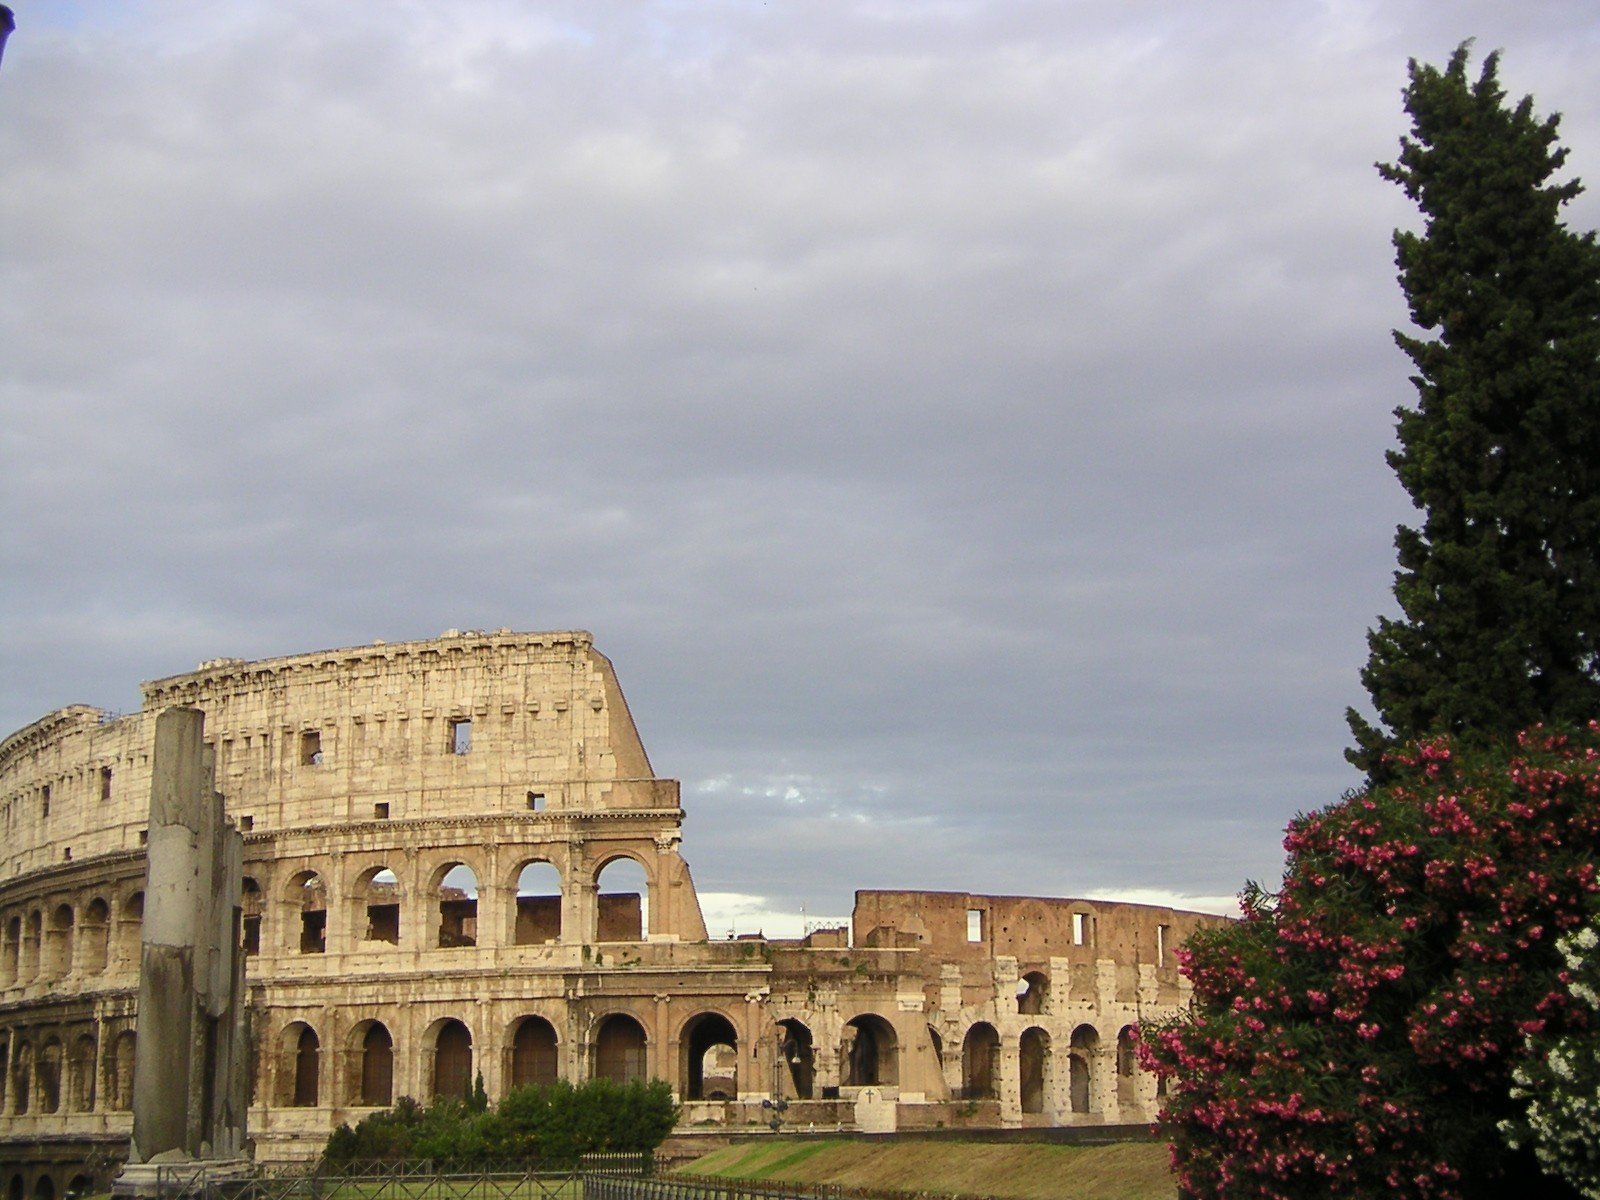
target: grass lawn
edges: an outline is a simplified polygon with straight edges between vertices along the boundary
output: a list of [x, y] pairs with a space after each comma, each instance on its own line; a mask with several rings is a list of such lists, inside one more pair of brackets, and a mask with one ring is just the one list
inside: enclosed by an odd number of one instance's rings
[[1092, 1146], [1015, 1143], [966, 1143], [946, 1141], [860, 1141], [810, 1139], [744, 1143], [718, 1150], [682, 1167], [685, 1172], [739, 1178], [839, 1184], [844, 1186], [1035, 1200], [1174, 1200], [1177, 1189], [1168, 1168], [1168, 1148], [1162, 1143], [1126, 1143]]

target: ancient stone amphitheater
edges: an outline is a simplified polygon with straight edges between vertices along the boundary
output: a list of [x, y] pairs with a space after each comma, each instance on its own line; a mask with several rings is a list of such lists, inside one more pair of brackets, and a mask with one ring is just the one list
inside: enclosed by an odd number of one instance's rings
[[247, 662], [225, 658], [143, 686], [143, 710], [119, 717], [82, 705], [56, 710], [0, 742], [0, 1184], [9, 1200], [104, 1185], [127, 1150], [153, 725], [157, 712], [179, 704], [203, 710], [217, 788], [247, 842], [239, 926], [248, 961], [254, 1072], [249, 1130], [258, 1159], [315, 1155], [330, 1131], [405, 1096], [462, 1095], [480, 1074], [491, 1098], [523, 1083], [595, 1077], [668, 1079], [684, 1103], [683, 1126], [765, 1127], [779, 1098], [788, 1127], [904, 1128], [1149, 1121], [1158, 1097], [1132, 1054], [1132, 1028], [1187, 1001], [1170, 951], [1210, 917], [1142, 905], [929, 892], [858, 892], [851, 928], [823, 929], [802, 940], [709, 940], [681, 844], [679, 784], [655, 776], [612, 669], [586, 633], [496, 631]]

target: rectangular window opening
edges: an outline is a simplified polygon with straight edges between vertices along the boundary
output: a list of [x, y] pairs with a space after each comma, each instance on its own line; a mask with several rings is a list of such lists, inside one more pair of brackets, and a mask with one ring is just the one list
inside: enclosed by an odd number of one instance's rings
[[302, 732], [300, 740], [300, 765], [319, 766], [323, 761], [323, 754], [320, 731], [314, 730]]
[[301, 924], [300, 952], [304, 954], [313, 953], [324, 953], [326, 946], [325, 940], [326, 918], [325, 910], [302, 911]]
[[49, 785], [44, 785], [42, 789], [41, 798], [41, 817], [46, 818], [50, 817], [51, 789]]
[[373, 808], [374, 819], [385, 820], [389, 819], [390, 813], [390, 804], [387, 802], [375, 802]]
[[253, 815], [245, 814], [240, 816], [239, 821], [239, 825], [242, 832], [249, 832], [253, 830]]
[[1165, 924], [1157, 924], [1157, 956], [1158, 964], [1164, 964], [1166, 959], [1170, 927]]
[[1072, 916], [1072, 941], [1074, 945], [1081, 946], [1085, 944], [1086, 938], [1087, 918], [1086, 914], [1075, 912]]
[[468, 718], [452, 718], [449, 722], [450, 748], [452, 753], [456, 755], [464, 755], [470, 753], [472, 738], [472, 720]]
[[142, 829], [138, 831], [138, 844], [142, 846], [148, 843], [148, 829]]
[[112, 797], [112, 779], [113, 775], [112, 768], [108, 766], [100, 769], [100, 800], [105, 801], [110, 801]]
[[966, 913], [966, 934], [968, 943], [975, 943], [983, 941], [983, 912], [979, 909], [968, 909]]
[[545, 794], [532, 791], [527, 792], [527, 806], [530, 811], [542, 811], [545, 803]]
[[258, 955], [260, 951], [260, 939], [261, 917], [257, 915], [243, 916], [242, 929], [242, 950], [247, 955]]

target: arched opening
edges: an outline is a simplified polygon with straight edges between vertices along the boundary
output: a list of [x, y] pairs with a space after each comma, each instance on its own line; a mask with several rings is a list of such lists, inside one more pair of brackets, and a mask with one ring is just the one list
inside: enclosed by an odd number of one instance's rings
[[352, 899], [355, 910], [355, 928], [361, 929], [363, 942], [398, 945], [401, 937], [401, 901], [399, 881], [395, 873], [385, 865], [367, 868], [357, 879]]
[[719, 1013], [703, 1013], [690, 1018], [680, 1033], [680, 1093], [686, 1100], [734, 1100], [738, 1094], [738, 1068], [737, 1033], [727, 1017]]
[[241, 950], [246, 956], [259, 955], [261, 951], [262, 923], [265, 905], [261, 889], [255, 878], [244, 876], [242, 882], [241, 915]]
[[847, 1086], [894, 1086], [898, 1084], [897, 1055], [897, 1040], [892, 1024], [876, 1014], [864, 1014], [849, 1021], [845, 1026], [841, 1046], [843, 1083]]
[[21, 957], [20, 978], [24, 981], [36, 978], [40, 970], [43, 932], [43, 916], [41, 910], [35, 910], [28, 914]]
[[631, 858], [621, 857], [606, 862], [596, 876], [597, 902], [597, 942], [643, 941], [648, 925], [649, 886], [644, 868]]
[[73, 1176], [69, 1182], [65, 1195], [70, 1199], [81, 1197], [85, 1197], [91, 1194], [93, 1190], [93, 1181], [91, 1177], [81, 1173]]
[[20, 1173], [13, 1173], [8, 1184], [8, 1194], [9, 1200], [25, 1200], [25, 1187], [23, 1178]]
[[1137, 1069], [1137, 1032], [1133, 1026], [1124, 1026], [1119, 1032], [1117, 1042], [1117, 1099], [1124, 1116], [1139, 1104]]
[[596, 1033], [594, 1050], [595, 1062], [594, 1076], [623, 1083], [646, 1079], [646, 1032], [637, 1020], [624, 1014], [612, 1014], [602, 1021]]
[[3, 946], [0, 946], [0, 976], [5, 984], [9, 985], [18, 981], [21, 943], [22, 939], [22, 920], [20, 916], [11, 916], [5, 923], [4, 929]]
[[80, 954], [83, 972], [92, 974], [104, 971], [108, 963], [110, 928], [110, 907], [105, 899], [96, 896], [85, 909], [80, 938]]
[[815, 1076], [815, 1054], [813, 1034], [803, 1022], [791, 1018], [779, 1022], [779, 1051], [786, 1066], [791, 1098], [809, 1101], [814, 1098]]
[[1091, 1025], [1081, 1025], [1072, 1032], [1069, 1055], [1069, 1090], [1070, 1110], [1074, 1113], [1090, 1113], [1094, 1097], [1092, 1091], [1092, 1059], [1098, 1048], [1099, 1038], [1098, 1033]]
[[347, 1090], [350, 1104], [368, 1107], [388, 1107], [393, 1101], [393, 1039], [386, 1026], [381, 1021], [370, 1020], [359, 1023], [352, 1029], [349, 1039], [350, 1085]]
[[309, 869], [295, 874], [289, 881], [284, 898], [289, 911], [298, 917], [289, 933], [295, 940], [290, 949], [300, 954], [320, 954], [326, 951], [327, 918], [325, 885], [319, 874]]
[[33, 1192], [33, 1200], [55, 1200], [56, 1190], [53, 1179], [47, 1174], [40, 1174], [36, 1180]]
[[12, 1065], [12, 1112], [18, 1115], [23, 1115], [29, 1112], [32, 1099], [33, 1064], [33, 1051], [30, 1043], [23, 1041], [16, 1048], [15, 1055]]
[[141, 945], [144, 904], [144, 895], [142, 891], [137, 891], [128, 896], [121, 906], [116, 934], [116, 958], [119, 966], [136, 968], [140, 966], [142, 953]]
[[1017, 998], [1017, 1010], [1020, 1015], [1039, 1015], [1045, 1012], [1048, 999], [1049, 985], [1049, 978], [1044, 972], [1034, 971], [1026, 974], [1019, 980]]
[[514, 941], [516, 945], [535, 945], [558, 942], [561, 936], [562, 881], [557, 867], [546, 861], [530, 861], [522, 867], [517, 875]]
[[466, 863], [454, 862], [439, 869], [435, 886], [437, 902], [437, 935], [434, 944], [440, 948], [461, 947], [472, 947], [476, 945], [478, 882], [476, 874]]
[[44, 1044], [39, 1055], [37, 1071], [38, 1093], [38, 1106], [42, 1113], [57, 1113], [61, 1106], [61, 1077], [64, 1054], [61, 1042], [52, 1036]]
[[73, 1112], [92, 1112], [94, 1107], [94, 1066], [96, 1043], [93, 1036], [83, 1033], [74, 1042], [68, 1065], [69, 1085], [69, 1103]]
[[1021, 1036], [1019, 1043], [1019, 1066], [1021, 1111], [1026, 1114], [1043, 1114], [1046, 1110], [1046, 1098], [1049, 1094], [1050, 1042], [1048, 1034], [1038, 1027], [1029, 1027]]
[[284, 1029], [280, 1039], [279, 1102], [284, 1107], [316, 1107], [319, 1101], [320, 1069], [320, 1040], [314, 1030], [304, 1022], [293, 1022]]
[[1000, 1042], [999, 1035], [993, 1026], [986, 1022], [977, 1022], [969, 1029], [963, 1041], [962, 1056], [962, 1096], [968, 1100], [985, 1100], [998, 1098]]
[[517, 1023], [512, 1039], [510, 1080], [513, 1088], [552, 1085], [558, 1080], [558, 1043], [555, 1029], [547, 1019], [537, 1016], [528, 1016]]
[[72, 969], [75, 915], [71, 906], [64, 903], [57, 906], [50, 915], [44, 949], [43, 973], [45, 978], [56, 979], [67, 975]]
[[433, 1098], [446, 1097], [465, 1099], [471, 1095], [473, 1083], [472, 1037], [466, 1026], [458, 1020], [447, 1019], [440, 1023], [435, 1034], [433, 1050]]
[[105, 1093], [107, 1106], [114, 1111], [126, 1111], [131, 1109], [136, 1043], [136, 1032], [126, 1029], [116, 1037], [109, 1054], [105, 1058]]

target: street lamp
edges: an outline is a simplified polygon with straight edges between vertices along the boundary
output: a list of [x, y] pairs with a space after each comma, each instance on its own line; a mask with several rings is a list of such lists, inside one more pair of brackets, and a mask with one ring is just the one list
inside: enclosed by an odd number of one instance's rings
[[774, 1061], [772, 1098], [762, 1100], [762, 1108], [771, 1110], [772, 1114], [768, 1121], [769, 1126], [775, 1134], [780, 1131], [783, 1123], [782, 1115], [789, 1106], [789, 1101], [783, 1097], [783, 1077], [791, 1065], [798, 1065], [802, 1062], [795, 1040], [790, 1036], [779, 1043]]

